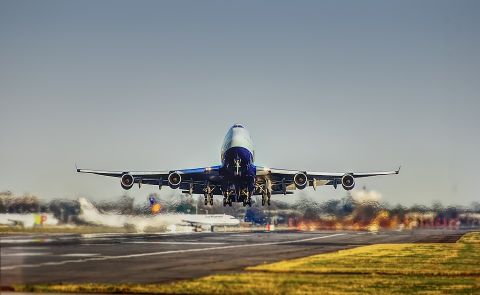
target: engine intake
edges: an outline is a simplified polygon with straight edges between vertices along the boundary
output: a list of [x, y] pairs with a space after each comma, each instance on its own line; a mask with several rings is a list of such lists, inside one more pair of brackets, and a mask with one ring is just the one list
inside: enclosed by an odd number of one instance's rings
[[344, 174], [341, 180], [342, 185], [345, 190], [351, 190], [353, 189], [355, 185], [355, 181], [353, 176], [350, 174]]
[[175, 189], [179, 187], [181, 183], [181, 175], [177, 172], [171, 172], [168, 177], [168, 181], [170, 188]]
[[135, 181], [133, 176], [127, 173], [123, 175], [122, 174], [121, 181], [121, 185], [123, 189], [128, 190], [133, 186]]
[[296, 173], [293, 179], [295, 185], [297, 189], [304, 189], [308, 184], [308, 179], [306, 174], [304, 173]]

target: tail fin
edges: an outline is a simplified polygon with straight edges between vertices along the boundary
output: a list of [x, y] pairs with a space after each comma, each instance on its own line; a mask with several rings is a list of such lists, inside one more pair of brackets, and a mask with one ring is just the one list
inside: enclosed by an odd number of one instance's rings
[[100, 213], [96, 207], [88, 200], [86, 198], [80, 197], [79, 200], [80, 206], [80, 210], [84, 213], [92, 212], [96, 213]]

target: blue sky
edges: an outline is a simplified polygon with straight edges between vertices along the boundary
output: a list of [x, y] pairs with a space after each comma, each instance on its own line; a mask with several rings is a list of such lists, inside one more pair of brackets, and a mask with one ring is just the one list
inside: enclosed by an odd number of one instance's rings
[[[0, 6], [0, 190], [11, 190], [19, 195], [28, 192], [47, 198], [76, 198], [80, 195], [105, 200], [123, 193], [117, 180], [74, 173], [74, 162], [85, 168], [121, 170], [163, 170], [218, 164], [222, 138], [231, 124], [238, 122], [246, 125], [253, 137], [259, 164], [273, 167], [325, 171], [350, 171], [387, 170], [403, 165], [401, 176], [360, 180], [358, 185], [379, 191], [387, 202], [408, 204], [441, 201], [446, 204], [467, 204], [480, 198], [478, 185], [480, 106], [480, 3], [476, 1], [3, 1]], [[345, 192], [327, 187], [309, 195], [318, 200], [343, 197]], [[142, 201], [154, 188], [131, 189], [129, 194]]]

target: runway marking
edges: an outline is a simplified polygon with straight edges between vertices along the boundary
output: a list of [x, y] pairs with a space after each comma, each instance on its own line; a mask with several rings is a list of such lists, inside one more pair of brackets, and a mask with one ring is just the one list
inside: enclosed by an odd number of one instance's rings
[[176, 242], [172, 242], [164, 241], [165, 242], [159, 241], [132, 241], [130, 242], [122, 242], [125, 244], [159, 244], [176, 245], [180, 245], [184, 244], [189, 245], [220, 245], [225, 244], [227, 243], [219, 242], [189, 242], [185, 241], [185, 242], [180, 241]]
[[52, 253], [40, 252], [20, 252], [16, 253], [13, 253], [1, 255], [4, 256], [33, 256], [48, 255]]
[[108, 256], [94, 257], [82, 259], [72, 260], [68, 260], [56, 262], [50, 262], [34, 264], [29, 264], [10, 266], [1, 267], [0, 270], [10, 270], [20, 268], [31, 268], [47, 266], [53, 266], [62, 265], [70, 263], [80, 263], [92, 261], [100, 261], [120, 259], [142, 257], [164, 255], [179, 253], [197, 252], [229, 249], [247, 247], [255, 247], [288, 244], [311, 241], [321, 239], [329, 238], [333, 237], [346, 235], [346, 233], [340, 233], [324, 236], [316, 237], [294, 240], [275, 242], [255, 243], [251, 244], [233, 245], [213, 247], [178, 250], [174, 250], [157, 252], [144, 253], [124, 255], [114, 256]]
[[42, 243], [46, 242], [50, 242], [54, 240], [53, 239], [47, 238], [33, 238], [29, 239], [0, 239], [0, 243], [6, 243], [4, 244], [15, 243], [37, 243], [42, 242]]
[[14, 246], [16, 247], [13, 247], [3, 248], [6, 249], [26, 250], [24, 249], [32, 250], [44, 250], [49, 248], [47, 247], [38, 247], [32, 246], [34, 247], [30, 246]]
[[97, 256], [101, 254], [98, 253], [73, 253], [69, 254], [63, 254], [59, 256], [68, 257], [84, 257]]

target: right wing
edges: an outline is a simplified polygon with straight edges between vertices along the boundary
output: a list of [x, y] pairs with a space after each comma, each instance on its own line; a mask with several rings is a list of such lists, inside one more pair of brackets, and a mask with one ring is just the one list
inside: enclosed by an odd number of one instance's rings
[[[287, 194], [292, 190], [296, 190], [295, 177], [303, 177], [296, 180], [302, 180], [306, 187], [310, 186], [316, 189], [317, 186], [328, 185], [332, 185], [336, 188], [339, 185], [343, 185], [344, 177], [349, 176], [348, 183], [344, 183], [348, 186], [348, 190], [353, 188], [355, 184], [354, 179], [367, 177], [399, 174], [400, 170], [400, 166], [397, 170], [376, 172], [317, 172], [269, 168], [257, 166], [257, 184], [261, 186], [271, 186], [270, 191], [274, 194], [278, 194], [280, 193]], [[346, 177], [344, 181], [348, 181]]]

